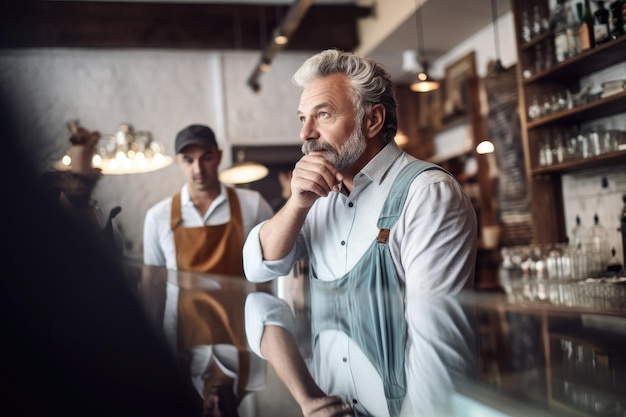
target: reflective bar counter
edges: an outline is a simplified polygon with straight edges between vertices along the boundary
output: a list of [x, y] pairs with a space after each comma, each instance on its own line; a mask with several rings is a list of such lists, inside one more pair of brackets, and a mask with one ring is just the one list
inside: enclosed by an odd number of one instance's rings
[[[311, 292], [305, 267], [268, 284], [252, 284], [244, 278], [174, 271], [137, 264], [127, 264], [126, 271], [151, 324], [162, 334], [197, 402], [199, 416], [208, 406], [208, 398], [234, 397], [240, 416], [302, 416], [304, 412], [278, 376], [282, 372], [259, 356], [260, 339], [265, 336], [264, 325], [279, 325], [292, 334], [309, 373], [325, 393], [338, 396], [353, 407], [351, 416], [626, 416], [626, 309], [623, 301], [577, 303], [577, 298], [563, 296], [564, 288], [528, 288], [533, 297], [515, 297], [492, 293], [464, 293], [457, 297], [426, 297], [404, 303], [396, 295], [379, 290]], [[227, 394], [206, 382], [219, 373], [227, 383]], [[559, 303], [558, 298], [559, 290], [565, 302]], [[281, 361], [279, 368], [290, 366]]]

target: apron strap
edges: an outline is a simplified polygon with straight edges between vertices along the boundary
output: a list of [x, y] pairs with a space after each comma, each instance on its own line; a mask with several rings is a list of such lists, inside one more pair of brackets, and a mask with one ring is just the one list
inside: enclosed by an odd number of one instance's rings
[[403, 208], [411, 184], [416, 176], [427, 170], [436, 169], [446, 172], [442, 167], [432, 163], [420, 160], [415, 160], [403, 167], [393, 183], [380, 214], [377, 225], [380, 231], [377, 241], [381, 243], [387, 243], [390, 229], [394, 226], [398, 219]]
[[180, 192], [173, 196], [172, 200], [171, 211], [171, 229], [173, 230], [179, 226], [182, 222], [181, 198]]

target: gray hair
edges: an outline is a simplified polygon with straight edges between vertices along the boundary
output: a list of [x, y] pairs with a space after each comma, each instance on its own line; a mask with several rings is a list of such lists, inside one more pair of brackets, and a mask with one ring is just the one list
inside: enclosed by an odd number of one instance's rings
[[362, 120], [366, 113], [370, 111], [373, 105], [379, 103], [383, 105], [386, 111], [385, 121], [381, 132], [383, 142], [388, 143], [393, 140], [398, 128], [397, 111], [397, 103], [394, 85], [386, 68], [373, 60], [359, 56], [353, 53], [330, 49], [312, 56], [306, 60], [293, 76], [292, 81], [296, 86], [303, 87], [315, 80], [337, 73], [345, 74], [352, 89], [351, 99], [356, 109], [358, 119]]

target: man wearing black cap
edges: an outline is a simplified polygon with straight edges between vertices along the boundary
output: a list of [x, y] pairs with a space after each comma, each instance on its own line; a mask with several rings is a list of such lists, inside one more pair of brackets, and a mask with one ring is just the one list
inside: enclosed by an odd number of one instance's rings
[[244, 240], [251, 228], [274, 215], [271, 207], [257, 191], [231, 188], [219, 182], [218, 169], [223, 153], [218, 147], [214, 132], [208, 126], [195, 124], [186, 127], [177, 134], [175, 141], [176, 162], [187, 181], [180, 192], [159, 202], [148, 210], [145, 218], [143, 247], [144, 263], [148, 265], [165, 266], [169, 269], [175, 269], [243, 276], [242, 248]]

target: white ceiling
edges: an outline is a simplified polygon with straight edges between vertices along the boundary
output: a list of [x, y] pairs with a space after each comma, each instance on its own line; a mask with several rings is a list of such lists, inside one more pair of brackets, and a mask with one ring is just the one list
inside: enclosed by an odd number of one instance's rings
[[[492, 5], [491, 0], [428, 0], [424, 5], [422, 11], [422, 18], [424, 35], [422, 43], [425, 51], [426, 58], [431, 62], [452, 49], [475, 33], [492, 23]], [[366, 53], [367, 55], [378, 61], [384, 63], [391, 73], [395, 80], [406, 79], [406, 73], [402, 69], [402, 52], [407, 49], [418, 50], [418, 37], [416, 13], [412, 13], [375, 47]], [[501, 16], [510, 11], [510, 0], [496, 0], [496, 7], [497, 15]], [[378, 4], [384, 4], [385, 0], [378, 0]]]

